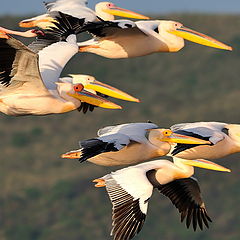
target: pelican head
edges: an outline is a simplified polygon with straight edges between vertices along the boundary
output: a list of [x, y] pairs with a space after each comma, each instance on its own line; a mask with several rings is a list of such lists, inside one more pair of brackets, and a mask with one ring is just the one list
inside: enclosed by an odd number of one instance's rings
[[89, 104], [103, 108], [114, 109], [122, 109], [122, 107], [116, 104], [109, 101], [104, 98], [85, 90], [83, 84], [74, 84], [67, 82], [57, 82], [57, 92], [58, 90], [60, 96], [64, 99], [72, 102], [78, 107], [80, 106], [81, 102], [85, 102]]
[[215, 39], [204, 34], [198, 32], [189, 28], [184, 27], [181, 23], [173, 21], [160, 21], [159, 29], [159, 32], [164, 31], [178, 37], [178, 42], [179, 40], [182, 45], [181, 38], [183, 42], [183, 39], [187, 40], [203, 45], [215, 48], [227, 50], [232, 50], [232, 47], [229, 46]]
[[86, 90], [95, 94], [96, 94], [96, 92], [115, 98], [124, 100], [129, 101], [135, 102], [139, 102], [139, 99], [136, 98], [120, 90], [109, 85], [108, 85], [96, 80], [95, 77], [89, 75], [75, 74], [77, 75], [72, 74], [70, 75], [69, 75], [72, 79], [73, 84], [79, 84], [77, 83], [83, 84], [85, 90]]
[[150, 129], [149, 138], [155, 139], [158, 141], [162, 142], [166, 142], [170, 144], [178, 143], [185, 144], [198, 144], [203, 145], [207, 144], [210, 145], [211, 143], [211, 142], [193, 137], [187, 136], [181, 134], [177, 134], [172, 131], [173, 130], [167, 129]]
[[126, 9], [121, 8], [110, 2], [101, 2], [97, 4], [96, 3], [95, 9], [97, 16], [98, 16], [103, 19], [109, 21], [114, 20], [114, 16], [118, 16], [126, 18], [143, 19], [149, 19], [149, 17], [134, 12]]

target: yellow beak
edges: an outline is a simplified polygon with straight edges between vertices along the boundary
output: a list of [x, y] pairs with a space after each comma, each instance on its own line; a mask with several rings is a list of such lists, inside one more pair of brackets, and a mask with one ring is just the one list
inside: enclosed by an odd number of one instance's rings
[[97, 92], [101, 93], [108, 96], [124, 100], [129, 101], [136, 102], [140, 102], [139, 99], [135, 98], [128, 94], [122, 91], [117, 89], [117, 88], [112, 87], [109, 85], [102, 83], [98, 81], [94, 80], [94, 81], [90, 83], [85, 85], [84, 88], [87, 89], [93, 90]]
[[103, 9], [103, 11], [112, 15], [118, 16], [126, 18], [143, 19], [150, 19], [150, 18], [141, 14], [136, 13], [132, 11], [125, 9], [115, 6], [107, 9]]
[[199, 44], [215, 48], [227, 50], [232, 51], [232, 47], [225, 44], [213, 38], [198, 32], [183, 26], [175, 30], [169, 31], [171, 33], [182, 38]]
[[194, 160], [189, 160], [181, 159], [181, 160], [184, 164], [196, 167], [198, 167], [212, 170], [226, 172], [231, 172], [231, 170], [215, 163], [213, 162], [202, 159]]
[[166, 142], [173, 143], [187, 144], [206, 145], [211, 145], [211, 142], [209, 141], [204, 140], [193, 137], [183, 135], [174, 133], [173, 133], [169, 136], [167, 136], [159, 140]]
[[61, 155], [61, 158], [72, 159], [79, 159], [80, 158], [82, 153], [81, 152], [80, 150], [74, 150], [76, 151], [71, 151]]
[[112, 109], [122, 109], [122, 107], [114, 103], [103, 98], [99, 96], [84, 90], [80, 91], [82, 92], [75, 92], [74, 94], [68, 93], [68, 95], [77, 99], [81, 101], [81, 102], [85, 102], [89, 104], [103, 108]]

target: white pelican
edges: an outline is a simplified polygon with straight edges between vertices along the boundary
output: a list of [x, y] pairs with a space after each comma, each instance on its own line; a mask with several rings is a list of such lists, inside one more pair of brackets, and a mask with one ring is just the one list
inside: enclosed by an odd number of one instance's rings
[[44, 29], [47, 27], [52, 26], [52, 21], [53, 19], [50, 13], [58, 12], [59, 11], [65, 14], [67, 14], [80, 19], [85, 18], [85, 22], [89, 22], [98, 21], [97, 17], [106, 20], [114, 20], [114, 15], [123, 17], [139, 19], [150, 19], [143, 15], [121, 8], [110, 2], [101, 2], [95, 5], [95, 12], [87, 7], [87, 0], [57, 0], [52, 2], [45, 4], [47, 8], [47, 13], [39, 16], [28, 19], [22, 20], [19, 24], [20, 27], [39, 27]]
[[198, 122], [194, 123], [189, 123], [177, 124], [171, 127], [172, 131], [186, 136], [191, 136], [200, 139], [205, 140], [210, 142], [210, 144], [200, 146], [198, 145], [192, 145], [178, 144], [174, 146], [171, 152], [171, 155], [181, 158], [188, 159], [216, 159], [221, 158], [234, 153], [240, 152], [240, 125], [236, 124], [230, 124], [218, 122]]
[[184, 137], [179, 134], [173, 134], [171, 130], [165, 129], [161, 129], [156, 125], [152, 123], [131, 123], [114, 126], [105, 127], [97, 132], [99, 137], [80, 142], [80, 149], [78, 150], [71, 151], [62, 155], [62, 158], [77, 159], [81, 162], [88, 160], [89, 161], [96, 164], [106, 166], [112, 166], [133, 164], [148, 160], [165, 155], [171, 150], [171, 143], [201, 144], [208, 144], [208, 141], [200, 140], [196, 142], [194, 137]]
[[145, 221], [149, 201], [152, 195], [154, 187], [158, 189], [160, 193], [168, 197], [178, 210], [181, 215], [181, 223], [186, 217], [186, 225], [188, 229], [191, 224], [195, 232], [198, 226], [202, 230], [204, 225], [208, 228], [211, 221], [201, 196], [200, 189], [197, 180], [191, 177], [194, 173], [194, 166], [213, 170], [230, 172], [230, 170], [209, 161], [176, 159], [172, 162], [167, 160], [158, 160], [144, 163], [117, 171], [100, 178], [93, 181], [97, 183], [95, 187], [102, 187], [106, 186], [107, 191], [113, 206], [112, 211], [113, 228], [111, 233], [114, 237], [113, 240], [130, 240], [141, 231]]
[[0, 111], [9, 115], [42, 115], [54, 113], [64, 113], [79, 108], [81, 104], [81, 100], [88, 103], [107, 108], [120, 109], [121, 107], [96, 95], [86, 91], [82, 90], [82, 83], [79, 88], [72, 83], [58, 81], [63, 68], [70, 58], [78, 52], [78, 47], [75, 33], [80, 27], [79, 20], [60, 13], [61, 17], [58, 20], [60, 24], [58, 24], [59, 28], [55, 28], [47, 31], [40, 35], [37, 40], [27, 47], [19, 41], [6, 34], [0, 34], [0, 52], [1, 56], [0, 61]]
[[81, 52], [88, 52], [109, 58], [128, 58], [142, 56], [158, 52], [176, 52], [184, 47], [184, 39], [207, 46], [217, 48], [228, 50], [232, 50], [232, 48], [208, 36], [185, 27], [180, 23], [172, 21], [159, 20], [149, 21], [139, 21], [135, 22], [127, 20], [117, 20], [115, 21], [104, 21], [89, 23], [84, 26], [83, 29], [91, 33], [95, 36], [93, 39], [80, 43], [79, 44]]

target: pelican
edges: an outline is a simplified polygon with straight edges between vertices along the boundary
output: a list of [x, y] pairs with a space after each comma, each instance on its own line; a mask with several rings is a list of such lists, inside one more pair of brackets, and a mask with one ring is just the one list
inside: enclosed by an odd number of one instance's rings
[[94, 38], [84, 42], [79, 43], [80, 51], [93, 53], [108, 58], [128, 58], [137, 57], [159, 52], [177, 52], [184, 47], [184, 39], [203, 45], [220, 49], [231, 50], [233, 49], [229, 46], [201, 33], [195, 31], [185, 27], [180, 23], [173, 21], [160, 20], [148, 21], [139, 21], [135, 22], [127, 20], [117, 20], [113, 21], [104, 21], [89, 23], [82, 28], [94, 35]]
[[47, 27], [52, 26], [53, 19], [50, 13], [58, 12], [59, 11], [72, 16], [80, 19], [85, 18], [85, 22], [89, 22], [97, 21], [99, 17], [105, 20], [114, 20], [114, 15], [122, 17], [132, 18], [139, 19], [149, 19], [149, 17], [121, 8], [110, 2], [101, 2], [95, 5], [95, 12], [87, 7], [87, 0], [57, 0], [49, 3], [44, 3], [47, 9], [47, 13], [39, 16], [28, 19], [22, 20], [19, 24], [20, 27], [39, 27], [44, 29]]
[[106, 187], [109, 196], [113, 206], [112, 211], [113, 228], [111, 233], [114, 237], [113, 240], [130, 240], [137, 234], [140, 232], [144, 224], [147, 212], [148, 204], [154, 188], [158, 189], [160, 193], [168, 197], [178, 210], [181, 216], [181, 223], [185, 218], [187, 229], [192, 224], [194, 231], [199, 227], [202, 231], [204, 224], [208, 229], [209, 225], [212, 221], [208, 214], [202, 198], [197, 180], [191, 177], [194, 173], [194, 166], [197, 167], [220, 171], [230, 172], [230, 170], [209, 161], [195, 160], [186, 160], [174, 158], [174, 162], [166, 160], [159, 160], [148, 162], [122, 169], [107, 175], [99, 179], [96, 179], [92, 182], [96, 182], [96, 187]]
[[61, 17], [57, 20], [61, 23], [57, 25], [60, 27], [45, 31], [43, 35], [39, 35], [37, 40], [27, 47], [19, 41], [6, 34], [0, 34], [0, 52], [1, 56], [0, 61], [0, 111], [8, 115], [43, 115], [55, 113], [63, 113], [77, 109], [81, 106], [81, 101], [96, 105], [101, 107], [115, 109], [121, 109], [120, 106], [87, 91], [82, 89], [85, 87], [81, 84], [77, 86], [70, 82], [60, 82], [59, 78], [62, 70], [71, 57], [75, 55], [78, 51], [76, 36], [73, 32], [77, 33], [82, 21], [60, 13]]
[[62, 158], [73, 159], [79, 159], [80, 163], [87, 160], [95, 164], [106, 166], [113, 166], [133, 164], [148, 160], [165, 155], [171, 150], [171, 143], [202, 144], [207, 144], [210, 142], [203, 140], [196, 141], [194, 137], [186, 137], [179, 134], [173, 134], [171, 130], [167, 129], [160, 129], [156, 124], [150, 123], [130, 123], [128, 124], [124, 124], [113, 126], [109, 126], [99, 130], [98, 135], [99, 137], [80, 142], [80, 149], [68, 152], [62, 155]]
[[186, 123], [173, 125], [171, 128], [174, 133], [181, 134], [187, 136], [191, 136], [200, 139], [205, 140], [210, 142], [210, 144], [199, 146], [198, 144], [194, 145], [177, 144], [173, 146], [170, 155], [186, 159], [216, 159], [221, 158], [234, 153], [240, 152], [240, 125], [236, 124], [232, 124], [217, 122], [197, 122], [195, 123]]

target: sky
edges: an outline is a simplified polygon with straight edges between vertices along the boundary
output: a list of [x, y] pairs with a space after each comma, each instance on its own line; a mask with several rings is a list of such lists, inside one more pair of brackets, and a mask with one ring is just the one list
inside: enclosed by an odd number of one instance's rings
[[[240, 13], [240, 0], [177, 0], [111, 0], [117, 5], [128, 9], [138, 11], [144, 13], [154, 13], [189, 12], [195, 12], [218, 13]], [[44, 0], [0, 0], [1, 2], [0, 14], [2, 15], [11, 14], [15, 15], [16, 14], [20, 15], [27, 14], [36, 13], [40, 13], [46, 11], [42, 4]], [[92, 9], [96, 3], [102, 0], [89, 0], [89, 5]]]

